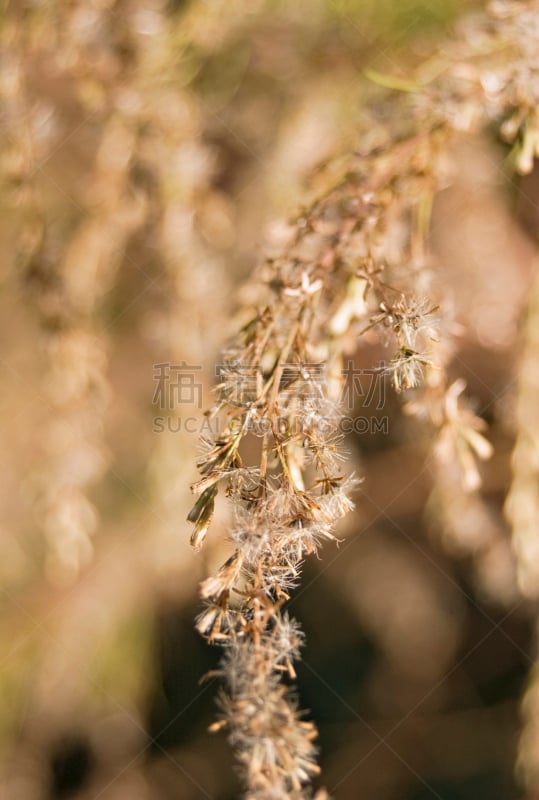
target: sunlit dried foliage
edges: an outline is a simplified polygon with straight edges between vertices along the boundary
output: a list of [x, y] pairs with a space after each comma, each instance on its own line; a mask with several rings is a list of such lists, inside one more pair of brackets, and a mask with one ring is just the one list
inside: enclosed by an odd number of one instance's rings
[[[220, 678], [219, 717], [210, 729], [227, 731], [248, 799], [326, 797], [320, 779], [339, 797], [416, 797], [420, 783], [435, 796], [447, 791], [425, 777], [496, 773], [498, 754], [510, 773], [518, 687], [486, 711], [478, 697], [500, 683], [495, 656], [483, 681], [461, 675], [463, 644], [470, 635], [473, 654], [487, 638], [472, 620], [488, 621], [518, 653], [506, 672], [526, 664], [522, 630], [503, 627], [516, 608], [533, 618], [537, 596], [537, 289], [533, 291], [520, 345], [516, 320], [527, 298], [527, 253], [506, 200], [512, 174], [529, 175], [539, 151], [539, 3], [493, 2], [457, 19], [454, 35], [438, 42], [421, 32], [421, 18], [443, 25], [465, 1], [383, 3], [366, 0], [228, 1], [106, 0], [7, 3], [0, 25], [1, 178], [6, 398], [5, 463], [11, 466], [0, 489], [12, 514], [2, 531], [0, 572], [7, 600], [1, 628], [3, 713], [0, 719], [0, 793], [23, 800], [69, 792], [70, 764], [86, 764], [78, 798], [237, 797], [222, 738], [204, 736], [209, 720], [190, 715], [209, 688], [193, 686], [215, 652], [193, 642], [191, 597], [204, 570], [197, 629], [223, 656], [208, 678]], [[217, 372], [216, 402], [204, 417], [191, 513], [193, 554], [177, 529], [191, 502], [188, 486], [197, 438], [183, 427], [151, 433], [152, 367], [163, 362], [196, 364], [204, 396]], [[307, 642], [295, 617], [300, 596], [331, 663], [331, 635], [341, 638], [354, 674], [349, 696], [337, 678], [330, 697], [353, 715], [332, 727], [336, 751], [326, 760], [324, 721], [310, 695], [301, 711], [302, 675], [295, 672]], [[524, 698], [517, 771], [530, 800], [539, 792], [537, 665]], [[469, 171], [468, 188], [484, 181], [484, 157], [496, 173], [482, 198], [498, 196], [503, 211], [491, 222], [488, 202], [464, 232], [448, 196]], [[353, 381], [365, 369], [384, 395], [390, 434], [344, 437], [367, 409]], [[288, 222], [271, 225], [263, 263], [239, 290], [264, 237], [261, 225], [293, 204], [301, 208]], [[506, 382], [519, 351], [519, 388], [504, 393], [485, 362], [493, 355]], [[305, 568], [328, 580], [329, 591], [297, 591]], [[392, 539], [386, 505], [402, 507]], [[377, 654], [363, 684], [366, 640]], [[233, 333], [215, 371], [216, 348]], [[186, 643], [174, 627], [185, 612]], [[456, 255], [439, 245], [455, 236]], [[320, 777], [318, 722], [325, 764]], [[500, 511], [509, 481], [505, 511], [512, 537]], [[398, 740], [409, 716], [414, 730]], [[428, 769], [415, 760], [429, 753]]]
[[[293, 659], [298, 657], [299, 634], [291, 635], [282, 608], [299, 579], [303, 559], [334, 535], [334, 524], [351, 508], [350, 479], [345, 477], [335, 444], [339, 410], [333, 403], [343, 353], [361, 333], [392, 347], [384, 368], [397, 394], [423, 387], [406, 406], [408, 413], [428, 421], [435, 431], [432, 455], [438, 473], [433, 497], [456, 532], [461, 521], [448, 511], [458, 496], [476, 493], [482, 483], [477, 463], [492, 456], [492, 446], [484, 436], [485, 424], [463, 399], [464, 380], [450, 381], [446, 373], [452, 350], [450, 339], [450, 323], [443, 320], [443, 298], [425, 299], [433, 277], [428, 241], [430, 211], [435, 193], [443, 187], [450, 148], [457, 134], [472, 133], [496, 119], [504, 139], [514, 141], [513, 160], [520, 173], [530, 172], [538, 148], [535, 118], [538, 4], [492, 4], [489, 15], [465, 23], [462, 41], [441, 51], [408, 83], [372, 72], [374, 80], [396, 91], [405, 89], [411, 96], [393, 100], [393, 111], [377, 121], [373, 115], [354, 155], [329, 166], [317, 179], [329, 186], [292, 222], [288, 242], [261, 268], [260, 279], [271, 292], [226, 352], [218, 399], [209, 416], [222, 424], [197, 463], [203, 478], [191, 488], [199, 496], [188, 518], [195, 525], [191, 543], [198, 548], [206, 537], [220, 484], [225, 483], [233, 517], [229, 536], [236, 550], [215, 575], [201, 585], [207, 605], [197, 624], [204, 637], [225, 647], [222, 669], [227, 688], [222, 700], [224, 719], [243, 765], [248, 797], [299, 797], [317, 769], [314, 764], [313, 727], [295, 716], [295, 704], [278, 678], [281, 670], [294, 678]], [[241, 446], [250, 433], [262, 437], [256, 465], [245, 464]], [[475, 500], [481, 521], [481, 501]], [[312, 379], [313, 366], [321, 380]]]

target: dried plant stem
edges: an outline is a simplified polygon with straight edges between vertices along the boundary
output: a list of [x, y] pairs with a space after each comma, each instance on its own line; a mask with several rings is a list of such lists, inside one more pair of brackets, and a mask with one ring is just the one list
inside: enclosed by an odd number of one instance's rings
[[[507, 5], [497, 4], [477, 22], [483, 41], [474, 34], [440, 56], [444, 66], [424, 70], [409, 97], [399, 98], [381, 123], [374, 118], [361, 138], [359, 151], [329, 165], [316, 177], [323, 189], [293, 222], [287, 243], [261, 267], [254, 296], [257, 309], [224, 355], [218, 400], [209, 416], [223, 423], [219, 432], [205, 440], [205, 453], [197, 464], [203, 477], [191, 488], [199, 496], [188, 518], [194, 525], [192, 544], [200, 547], [209, 528], [219, 484], [225, 483], [233, 514], [230, 535], [234, 552], [217, 573], [201, 585], [206, 605], [197, 626], [207, 640], [224, 645], [222, 668], [226, 688], [221, 697], [223, 719], [243, 769], [247, 799], [308, 797], [308, 782], [319, 772], [315, 760], [315, 726], [300, 719], [293, 693], [280, 681], [283, 673], [292, 678], [303, 636], [282, 607], [299, 578], [304, 557], [317, 551], [322, 541], [333, 540], [335, 523], [353, 506], [349, 494], [354, 482], [340, 470], [339, 408], [336, 401], [342, 381], [341, 354], [355, 351], [359, 337], [393, 345], [393, 355], [380, 373], [389, 375], [397, 393], [420, 387], [407, 409], [428, 422], [435, 441], [434, 454], [441, 471], [449, 465], [465, 492], [476, 491], [481, 483], [476, 461], [490, 456], [491, 446], [481, 434], [484, 425], [463, 400], [464, 381], [449, 382], [445, 371], [452, 355], [443, 319], [444, 310], [424, 296], [430, 285], [428, 234], [433, 197], [447, 179], [444, 163], [459, 131], [476, 132], [493, 119], [513, 118], [522, 97], [521, 86], [535, 77], [515, 68], [495, 44], [504, 39], [526, 52], [536, 47], [530, 32], [537, 21], [537, 3], [526, 4], [527, 25]], [[536, 124], [533, 110], [526, 106], [512, 134], [506, 124], [504, 136], [511, 138], [525, 125], [525, 142], [515, 155], [517, 168], [526, 172]], [[246, 465], [244, 441], [248, 434], [261, 437], [258, 463]], [[493, 47], [483, 46], [490, 36]], [[393, 79], [382, 78], [387, 88]]]
[[[343, 178], [310, 206], [296, 223], [291, 242], [277, 261], [268, 261], [261, 271], [270, 296], [225, 354], [219, 396], [211, 417], [223, 421], [224, 429], [205, 442], [206, 453], [198, 463], [203, 478], [192, 488], [199, 497], [189, 517], [195, 525], [192, 542], [199, 547], [207, 532], [219, 483], [224, 480], [234, 513], [230, 536], [236, 550], [216, 574], [201, 585], [207, 605], [197, 624], [202, 634], [225, 647], [222, 669], [227, 687], [221, 698], [223, 721], [230, 729], [230, 737], [242, 765], [248, 798], [298, 798], [308, 796], [307, 783], [317, 774], [314, 725], [302, 719], [292, 692], [280, 681], [284, 673], [294, 680], [294, 664], [303, 636], [282, 608], [299, 578], [304, 557], [317, 551], [322, 541], [334, 539], [334, 523], [353, 506], [349, 494], [354, 482], [340, 471], [339, 407], [328, 391], [328, 369], [340, 360], [350, 328], [365, 327], [366, 301], [381, 303], [397, 340], [397, 360], [407, 361], [416, 354], [411, 348], [425, 340], [418, 317], [429, 317], [429, 309], [408, 304], [401, 293], [379, 279], [386, 262], [372, 251], [375, 236], [368, 231], [381, 223], [397, 160], [403, 173], [423, 172], [425, 153], [417, 154], [417, 141], [428, 142], [427, 136], [396, 143], [395, 151], [366, 158], [373, 170], [366, 169], [363, 159], [353, 158]], [[240, 451], [246, 435], [261, 436], [259, 463], [246, 466]], [[397, 388], [415, 384], [416, 376], [397, 362], [393, 368]], [[314, 239], [318, 242], [321, 261], [306, 259], [301, 250]], [[350, 308], [350, 289], [359, 282], [363, 289]], [[346, 250], [356, 229], [358, 250]], [[344, 314], [348, 317], [344, 325], [331, 325]], [[382, 320], [375, 319], [368, 327], [377, 327]], [[377, 191], [385, 202], [379, 206]], [[405, 341], [410, 347], [403, 356]]]

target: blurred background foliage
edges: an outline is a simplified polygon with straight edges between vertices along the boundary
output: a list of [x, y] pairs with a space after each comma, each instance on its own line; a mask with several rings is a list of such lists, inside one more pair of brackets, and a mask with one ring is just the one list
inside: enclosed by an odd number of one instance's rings
[[[206, 554], [194, 556], [188, 545], [189, 484], [194, 477], [198, 438], [180, 423], [210, 405], [219, 351], [235, 326], [234, 311], [251, 296], [242, 286], [284, 217], [300, 204], [315, 165], [356, 145], [355, 133], [373, 89], [362, 75], [366, 66], [405, 77], [407, 66], [424, 58], [472, 4], [461, 0], [294, 0], [61, 0], [3, 0], [0, 21], [0, 195], [2, 374], [0, 585], [3, 599], [0, 623], [0, 796], [13, 800], [60, 798], [119, 800], [233, 799], [239, 792], [224, 736], [206, 732], [214, 714], [215, 681], [198, 682], [218, 657], [193, 631], [198, 581], [223, 559], [226, 515], [222, 506]], [[534, 222], [534, 180], [512, 186], [501, 168], [504, 154], [493, 141], [472, 141], [455, 154], [457, 169], [434, 209], [433, 235], [443, 292], [462, 327], [453, 371], [464, 375], [496, 446], [497, 456], [486, 466], [482, 508], [462, 508], [461, 541], [446, 529], [433, 499], [424, 443], [410, 430], [392, 398], [389, 434], [349, 438], [357, 472], [366, 477], [355, 514], [341, 531], [347, 543], [319, 563], [309, 563], [290, 609], [302, 622], [309, 640], [298, 676], [301, 701], [319, 725], [323, 780], [337, 798], [507, 800], [519, 795], [513, 774], [519, 724], [519, 700], [531, 662], [532, 618], [517, 596], [502, 510], [514, 432], [514, 383], [519, 328], [534, 252], [513, 211]], [[202, 401], [160, 410], [154, 402], [156, 363], [200, 365]], [[361, 351], [354, 358], [359, 366], [371, 366], [384, 354]]]

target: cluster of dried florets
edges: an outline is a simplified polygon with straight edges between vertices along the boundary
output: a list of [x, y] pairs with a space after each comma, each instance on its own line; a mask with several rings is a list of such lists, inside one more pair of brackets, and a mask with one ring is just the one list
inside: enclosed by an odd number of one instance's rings
[[[101, 201], [80, 223], [64, 253], [55, 253], [41, 213], [33, 210], [40, 222], [35, 228], [40, 232], [32, 240], [27, 253], [26, 276], [28, 285], [34, 289], [40, 321], [44, 330], [49, 369], [44, 392], [52, 413], [45, 437], [46, 464], [37, 481], [36, 503], [50, 550], [50, 566], [53, 572], [65, 577], [73, 577], [89, 560], [93, 551], [91, 537], [97, 525], [97, 511], [86, 495], [90, 489], [102, 476], [107, 468], [108, 456], [104, 441], [104, 419], [109, 393], [107, 370], [107, 339], [95, 317], [103, 286], [112, 280], [126, 242], [141, 220], [141, 208], [136, 201], [130, 205], [124, 200], [134, 138], [115, 119], [105, 127], [95, 160], [95, 169], [91, 186], [92, 196]], [[123, 148], [122, 157], [118, 159], [118, 148]]]
[[539, 119], [537, 111], [539, 100], [539, 6], [536, 0], [526, 2], [495, 0], [487, 6], [487, 13], [480, 13], [464, 18], [462, 25], [462, 34], [458, 40], [443, 49], [418, 71], [417, 84], [410, 84], [410, 89], [417, 89], [416, 108], [425, 121], [436, 119], [441, 123], [462, 131], [477, 129], [488, 119], [497, 121], [502, 139], [513, 145], [510, 158], [518, 172], [525, 174], [531, 171], [535, 157], [539, 155]]
[[[192, 543], [198, 548], [207, 533], [220, 483], [224, 484], [234, 512], [230, 535], [235, 550], [220, 570], [201, 585], [206, 606], [197, 623], [202, 635], [226, 647], [221, 669], [228, 688], [222, 700], [223, 718], [244, 767], [248, 798], [304, 797], [306, 782], [316, 773], [313, 725], [299, 719], [294, 699], [279, 681], [283, 673], [294, 676], [293, 665], [302, 639], [295, 626], [281, 610], [299, 577], [303, 559], [333, 537], [335, 523], [353, 506], [349, 495], [354, 481], [341, 472], [337, 398], [342, 380], [341, 355], [356, 349], [359, 336], [391, 346], [392, 352], [381, 372], [389, 375], [397, 393], [423, 385], [406, 410], [429, 422], [434, 433], [433, 454], [440, 474], [450, 474], [466, 494], [475, 491], [481, 483], [476, 461], [489, 457], [492, 448], [482, 434], [483, 424], [463, 398], [464, 382], [449, 382], [445, 369], [453, 351], [444, 334], [448, 327], [430, 293], [428, 234], [433, 196], [446, 181], [445, 166], [449, 145], [458, 131], [475, 129], [492, 118], [532, 120], [536, 103], [522, 92], [534, 92], [535, 76], [518, 67], [493, 45], [507, 40], [527, 55], [537, 47], [537, 2], [522, 7], [530, 19], [526, 26], [509, 5], [494, 4], [491, 15], [468, 27], [465, 43], [442, 54], [420, 92], [406, 96], [378, 123], [374, 111], [357, 152], [322, 169], [317, 177], [324, 190], [294, 221], [284, 246], [263, 265], [251, 297], [258, 308], [224, 356], [218, 400], [209, 416], [220, 421], [219, 433], [205, 441], [205, 451], [198, 464], [202, 477], [192, 488], [198, 498], [188, 518], [194, 525]], [[521, 170], [530, 166], [520, 159]]]
[[468, 78], [479, 83], [484, 94], [487, 109], [491, 115], [502, 119], [500, 132], [504, 140], [513, 144], [512, 156], [517, 170], [523, 174], [530, 172], [533, 167], [534, 158], [539, 155], [539, 119], [537, 111], [539, 100], [539, 5], [535, 2], [502, 2], [496, 0], [489, 5], [490, 15], [468, 30], [467, 38], [477, 51], [476, 64], [470, 63]]
[[[335, 523], [352, 508], [353, 477], [343, 474], [338, 397], [342, 382], [341, 353], [363, 332], [392, 344], [394, 355], [382, 372], [389, 372], [397, 391], [418, 385], [424, 367], [433, 365], [430, 349], [436, 342], [436, 305], [394, 289], [382, 279], [391, 272], [388, 260], [408, 262], [419, 232], [408, 223], [418, 197], [408, 192], [401, 195], [392, 185], [398, 161], [402, 188], [408, 180], [416, 184], [431, 159], [430, 139], [421, 140], [425, 148], [418, 153], [416, 140], [398, 143], [388, 152], [351, 157], [341, 178], [296, 219], [283, 254], [262, 266], [263, 303], [224, 354], [216, 403], [209, 415], [218, 432], [203, 440], [203, 453], [198, 463], [201, 479], [191, 487], [198, 498], [188, 517], [193, 524], [192, 544], [200, 547], [210, 524], [219, 487], [223, 484], [233, 510], [229, 536], [235, 550], [216, 574], [203, 582], [201, 592], [206, 603], [197, 627], [208, 640], [225, 646], [222, 670], [228, 688], [220, 705], [243, 766], [249, 797], [304, 797], [303, 785], [319, 771], [315, 763], [314, 726], [298, 716], [295, 699], [281, 683], [283, 673], [294, 676], [293, 662], [302, 641], [295, 624], [283, 615], [282, 607], [299, 578], [303, 559], [334, 538]], [[408, 234], [392, 242], [388, 227], [408, 224]], [[391, 221], [385, 212], [393, 200]], [[431, 172], [426, 179], [430, 191]]]
[[285, 616], [268, 615], [262, 607], [254, 611], [253, 620], [258, 614], [265, 629], [261, 632], [259, 621], [253, 622], [253, 636], [247, 635], [245, 640], [233, 641], [227, 649], [222, 668], [228, 678], [229, 692], [220, 699], [225, 718], [234, 720], [231, 736], [231, 741], [240, 755], [240, 761], [244, 768], [252, 797], [278, 797], [301, 796], [302, 786], [320, 771], [315, 761], [314, 739], [317, 731], [311, 722], [303, 720], [294, 696], [280, 680], [284, 672], [295, 677], [292, 661], [298, 657], [302, 636], [296, 624]]
[[[314, 726], [300, 719], [294, 698], [281, 683], [283, 672], [294, 678], [293, 660], [297, 657], [302, 638], [295, 623], [282, 613], [282, 607], [297, 582], [304, 556], [316, 552], [322, 541], [334, 539], [334, 523], [353, 506], [348, 494], [353, 482], [341, 472], [339, 443], [335, 435], [337, 409], [325, 391], [322, 373], [311, 346], [322, 280], [290, 268], [285, 283], [279, 287], [279, 305], [266, 307], [245, 326], [236, 345], [227, 352], [212, 418], [224, 421], [220, 432], [205, 442], [205, 452], [198, 464], [203, 477], [191, 488], [199, 496], [188, 518], [194, 523], [193, 545], [200, 546], [211, 519], [219, 483], [224, 482], [234, 511], [230, 535], [235, 551], [215, 575], [202, 584], [202, 594], [207, 604], [198, 622], [199, 631], [210, 640], [223, 643], [227, 651], [221, 667], [227, 682], [227, 692], [221, 705], [244, 770], [251, 797], [301, 797], [302, 786], [319, 771], [315, 763]], [[257, 454], [256, 466], [245, 465], [249, 450]]]

